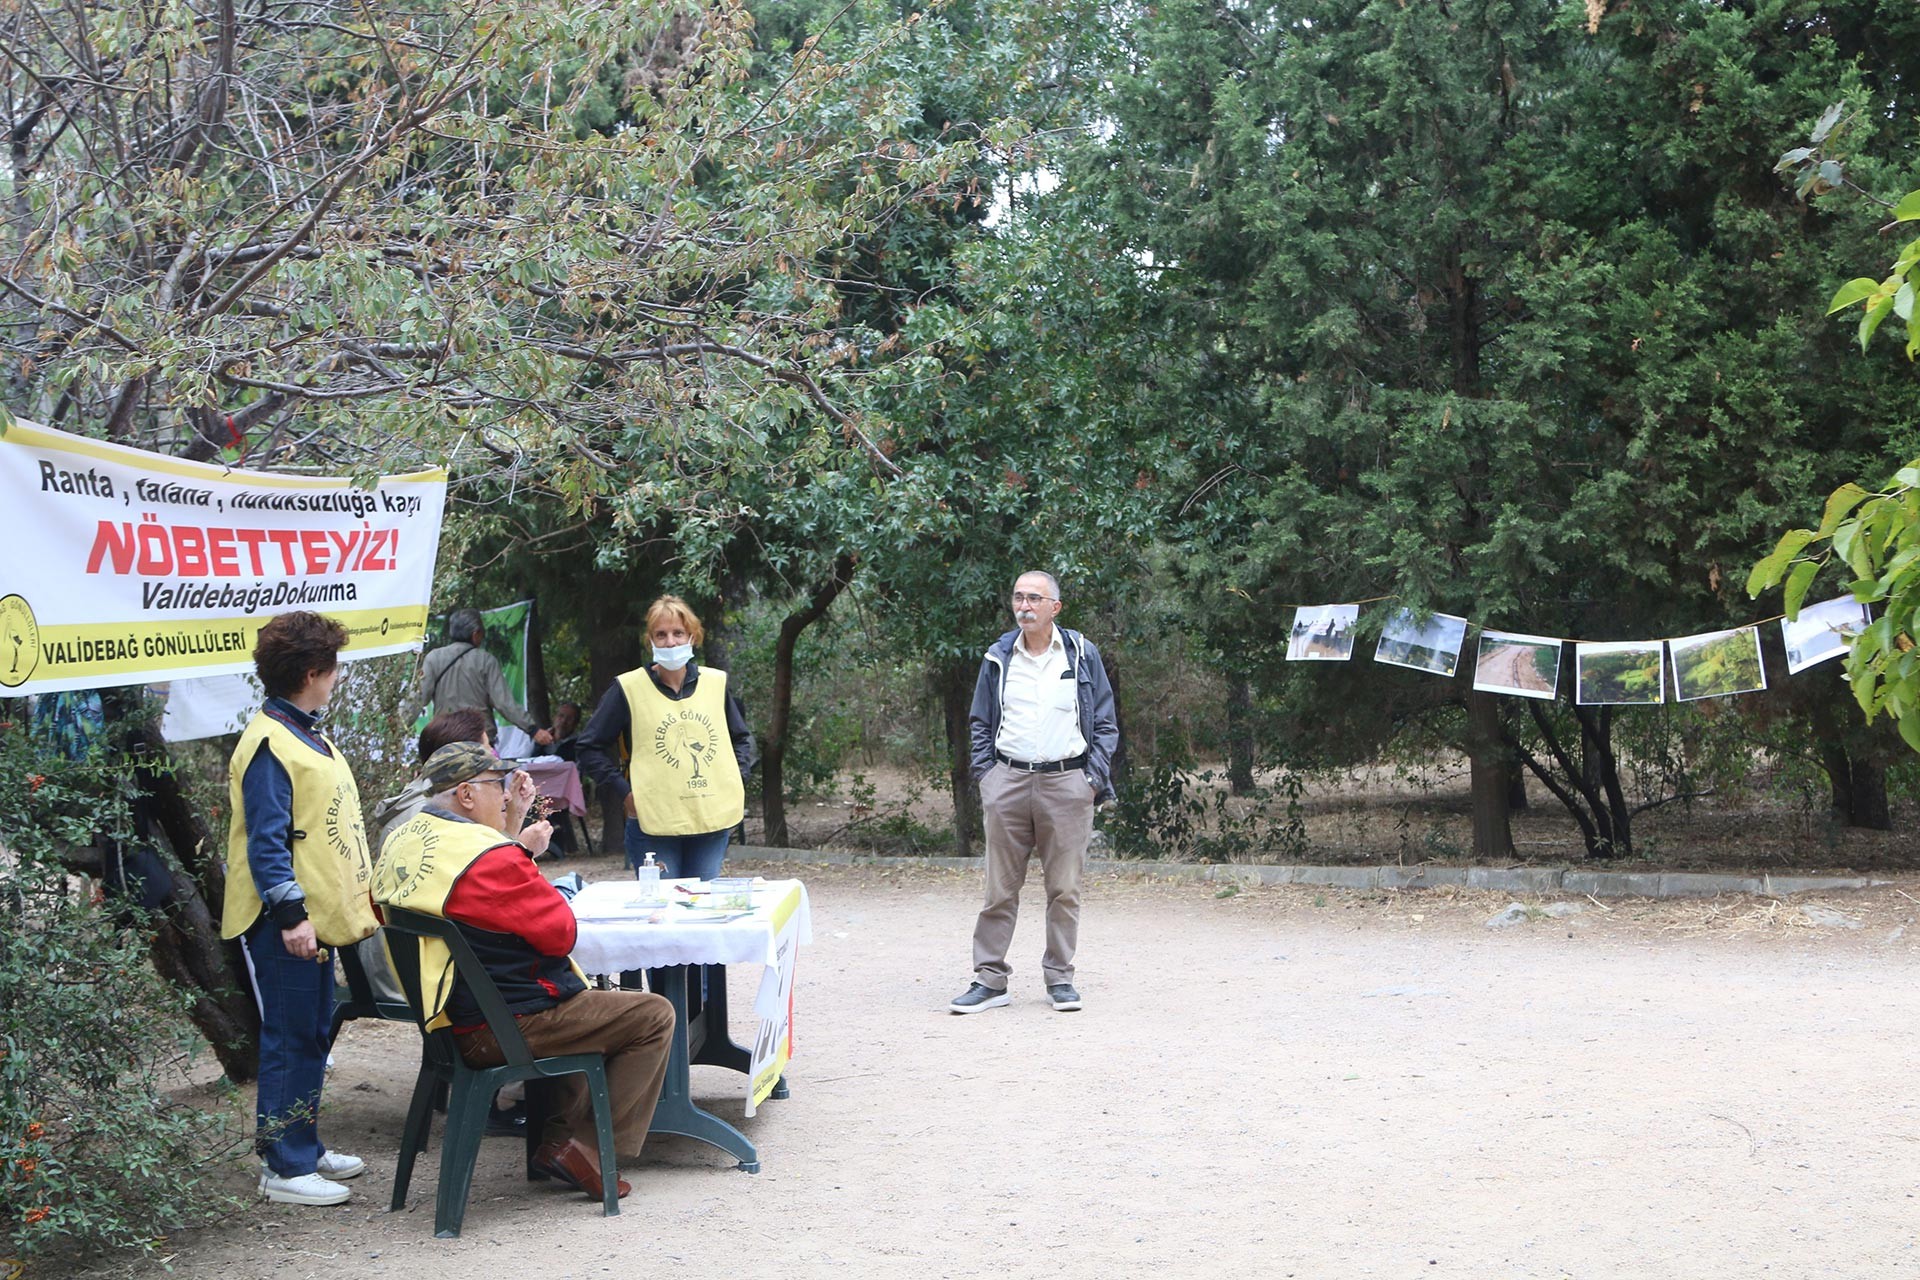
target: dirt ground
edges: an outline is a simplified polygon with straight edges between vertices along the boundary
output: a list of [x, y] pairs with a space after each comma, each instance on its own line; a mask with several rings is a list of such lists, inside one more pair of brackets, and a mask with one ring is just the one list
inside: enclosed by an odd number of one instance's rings
[[1798, 901], [1574, 902], [1576, 914], [1487, 928], [1507, 898], [1477, 893], [1354, 894], [1290, 887], [1242, 891], [1104, 875], [1090, 881], [1079, 961], [1085, 1011], [1058, 1015], [1042, 999], [1037, 875], [1016, 941], [1013, 1007], [961, 1019], [944, 1006], [965, 984], [978, 876], [917, 868], [806, 866], [815, 942], [801, 953], [791, 1098], [741, 1121], [741, 1076], [697, 1066], [694, 1093], [759, 1143], [765, 1172], [749, 1176], [711, 1147], [663, 1138], [626, 1169], [636, 1191], [612, 1220], [580, 1194], [520, 1180], [516, 1142], [486, 1143], [462, 1239], [432, 1238], [434, 1156], [423, 1159], [406, 1212], [384, 1211], [418, 1043], [399, 1025], [350, 1024], [327, 1088], [322, 1134], [372, 1166], [339, 1209], [252, 1205], [224, 1223], [170, 1240], [162, 1256], [188, 1277], [452, 1280], [481, 1275], [567, 1280], [626, 1275], [1013, 1277], [1215, 1276], [1300, 1277], [1876, 1277], [1914, 1272], [1919, 1107], [1909, 1093], [1920, 1034], [1920, 879], [1816, 903], [1841, 914], [1812, 924]]

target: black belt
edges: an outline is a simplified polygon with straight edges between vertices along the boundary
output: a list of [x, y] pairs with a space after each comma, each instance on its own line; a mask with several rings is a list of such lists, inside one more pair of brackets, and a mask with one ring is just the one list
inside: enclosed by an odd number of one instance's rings
[[1085, 754], [1057, 761], [1043, 762], [1028, 762], [1013, 759], [1002, 753], [995, 751], [995, 758], [1001, 763], [1015, 770], [1032, 773], [1057, 773], [1084, 768], [1086, 762]]

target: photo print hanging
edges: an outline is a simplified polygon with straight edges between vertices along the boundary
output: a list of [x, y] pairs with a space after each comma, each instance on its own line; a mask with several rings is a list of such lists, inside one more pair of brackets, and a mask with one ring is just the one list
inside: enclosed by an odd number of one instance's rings
[[1480, 636], [1474, 681], [1475, 690], [1548, 700], [1555, 698], [1563, 646], [1561, 639], [1513, 633], [1485, 631]]
[[1381, 633], [1374, 661], [1450, 677], [1455, 672], [1468, 624], [1465, 618], [1433, 613], [1423, 625], [1411, 609], [1397, 609], [1390, 618]]
[[1685, 701], [1759, 691], [1767, 687], [1761, 656], [1759, 630], [1755, 624], [1744, 627], [1673, 639], [1669, 643], [1677, 701]]
[[1845, 653], [1850, 640], [1872, 623], [1870, 607], [1846, 595], [1801, 608], [1798, 618], [1781, 622], [1788, 672], [1792, 674]]
[[1355, 603], [1297, 607], [1285, 658], [1289, 661], [1345, 661], [1352, 658], [1359, 606]]
[[1580, 705], [1622, 704], [1658, 704], [1664, 702], [1664, 647], [1662, 641], [1636, 641], [1628, 642], [1575, 643], [1576, 699]]

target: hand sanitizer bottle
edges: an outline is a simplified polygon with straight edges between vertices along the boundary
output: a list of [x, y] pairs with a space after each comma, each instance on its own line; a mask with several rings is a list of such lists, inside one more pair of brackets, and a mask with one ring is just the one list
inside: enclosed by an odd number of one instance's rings
[[652, 851], [647, 851], [645, 855], [643, 864], [636, 869], [636, 878], [639, 885], [641, 899], [650, 901], [658, 900], [660, 889], [660, 868]]

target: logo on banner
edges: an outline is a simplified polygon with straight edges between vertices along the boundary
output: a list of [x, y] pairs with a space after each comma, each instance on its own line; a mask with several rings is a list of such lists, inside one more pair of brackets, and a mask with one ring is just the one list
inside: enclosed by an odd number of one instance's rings
[[41, 655], [41, 644], [36, 617], [28, 601], [17, 593], [0, 598], [0, 687], [14, 688], [22, 684], [33, 674]]
[[704, 776], [703, 769], [712, 765], [720, 745], [720, 734], [707, 716], [688, 710], [681, 710], [677, 714], [671, 713], [658, 724], [653, 734], [653, 748], [656, 755], [677, 771], [691, 767], [691, 776], [687, 781], [688, 788], [695, 790], [706, 789], [711, 781]]

